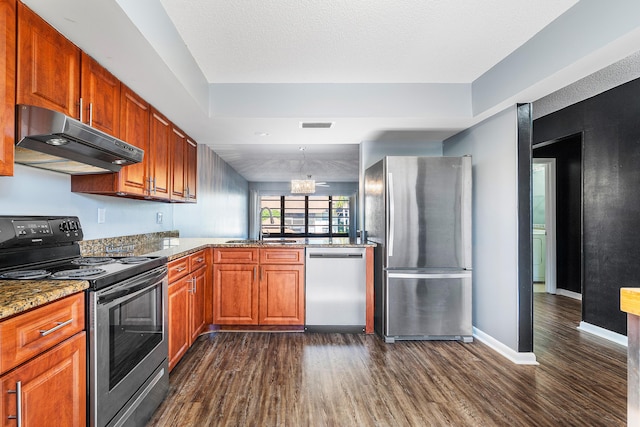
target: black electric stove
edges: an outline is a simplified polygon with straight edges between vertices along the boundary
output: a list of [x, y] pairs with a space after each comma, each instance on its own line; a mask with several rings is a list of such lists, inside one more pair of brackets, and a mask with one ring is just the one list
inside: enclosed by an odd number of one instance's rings
[[166, 264], [167, 257], [82, 257], [78, 243], [84, 237], [78, 217], [44, 216], [0, 216], [0, 280], [87, 280], [91, 289], [96, 290], [104, 288]]

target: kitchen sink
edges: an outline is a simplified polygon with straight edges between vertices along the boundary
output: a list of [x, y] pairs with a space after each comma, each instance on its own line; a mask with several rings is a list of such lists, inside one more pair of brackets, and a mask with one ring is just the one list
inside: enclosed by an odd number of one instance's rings
[[267, 240], [245, 239], [238, 239], [236, 240], [232, 240], [226, 241], [226, 243], [233, 244], [259, 244], [270, 245], [289, 244], [300, 243], [296, 240], [288, 239], [277, 239]]
[[296, 240], [286, 239], [277, 239], [273, 240], [264, 240], [263, 239], [262, 244], [291, 244], [300, 243]]

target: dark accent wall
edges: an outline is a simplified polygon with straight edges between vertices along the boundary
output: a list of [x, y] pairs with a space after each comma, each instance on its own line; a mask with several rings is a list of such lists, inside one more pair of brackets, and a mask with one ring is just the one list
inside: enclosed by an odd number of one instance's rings
[[583, 296], [583, 320], [591, 324], [626, 335], [626, 315], [619, 310], [619, 288], [624, 287], [637, 287], [640, 279], [640, 240], [636, 236], [640, 226], [640, 79], [636, 79], [576, 104], [535, 120], [533, 127], [533, 144], [548, 141], [583, 132], [583, 259], [584, 265]]
[[556, 249], [557, 287], [578, 293], [582, 293], [582, 268], [581, 261], [582, 243], [581, 239], [582, 235], [582, 134], [577, 134], [538, 148], [533, 149], [533, 158], [556, 158]]

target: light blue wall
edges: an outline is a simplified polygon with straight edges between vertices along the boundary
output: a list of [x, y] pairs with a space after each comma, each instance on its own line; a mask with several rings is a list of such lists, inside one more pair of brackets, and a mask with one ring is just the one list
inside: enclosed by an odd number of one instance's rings
[[518, 282], [517, 271], [518, 259], [517, 236], [517, 171], [516, 164], [517, 142], [517, 120], [516, 107], [514, 106], [444, 141], [443, 154], [453, 156], [470, 154], [473, 158], [473, 326], [517, 352], [518, 322], [517, 314], [518, 300]]
[[198, 145], [198, 156], [199, 160], [198, 179], [198, 204], [175, 204], [173, 215], [175, 227], [179, 230], [182, 237], [245, 237], [248, 229], [248, 182], [206, 145]]
[[[67, 215], [78, 216], [83, 227], [85, 240], [179, 229], [181, 236], [225, 236], [229, 233], [236, 235], [247, 230], [247, 182], [208, 148], [199, 145], [199, 174], [198, 203], [194, 205], [173, 204], [106, 196], [89, 195], [70, 192], [71, 176], [15, 164], [15, 174], [11, 177], [0, 177], [0, 215]], [[106, 221], [99, 225], [97, 221], [98, 208], [105, 208]], [[163, 213], [163, 224], [156, 224], [157, 212]]]

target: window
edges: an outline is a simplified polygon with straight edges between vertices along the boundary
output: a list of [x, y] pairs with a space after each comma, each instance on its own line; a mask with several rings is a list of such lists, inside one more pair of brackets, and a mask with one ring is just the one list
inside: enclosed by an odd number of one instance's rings
[[347, 237], [349, 232], [350, 214], [349, 197], [345, 196], [262, 196], [260, 203], [262, 232], [264, 236], [285, 237]]

